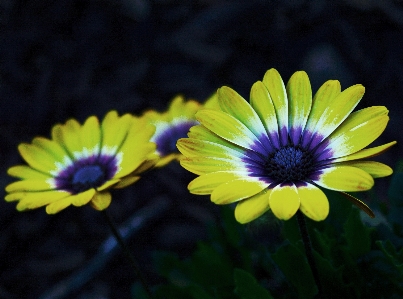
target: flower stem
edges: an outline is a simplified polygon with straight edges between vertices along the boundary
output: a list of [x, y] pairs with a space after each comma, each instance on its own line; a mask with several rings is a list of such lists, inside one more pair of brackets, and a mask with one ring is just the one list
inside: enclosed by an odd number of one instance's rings
[[304, 246], [307, 259], [308, 263], [309, 264], [316, 284], [318, 289], [318, 293], [316, 297], [317, 299], [322, 298], [322, 288], [319, 277], [318, 269], [317, 269], [313, 254], [312, 248], [312, 244], [310, 239], [304, 216], [302, 212], [298, 210], [296, 214], [299, 228], [302, 239]]
[[134, 271], [147, 294], [147, 297], [150, 299], [152, 298], [152, 294], [149, 285], [148, 285], [144, 276], [142, 273], [134, 256], [127, 246], [109, 214], [106, 209], [102, 211], [102, 212], [107, 222], [110, 227], [113, 234], [116, 240], [119, 244], [124, 252], [126, 256], [129, 260]]

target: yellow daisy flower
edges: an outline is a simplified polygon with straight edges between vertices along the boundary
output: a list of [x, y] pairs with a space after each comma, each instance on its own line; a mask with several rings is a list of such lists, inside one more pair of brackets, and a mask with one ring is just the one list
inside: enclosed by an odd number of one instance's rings
[[[309, 79], [306, 73], [302, 71], [294, 73], [286, 87], [279, 73], [274, 69], [267, 71], [262, 81], [258, 81], [251, 87], [250, 104], [231, 88], [224, 86], [218, 90], [218, 101], [222, 110], [203, 109], [196, 113], [196, 119], [202, 124], [191, 128], [187, 138], [179, 139], [177, 147], [184, 156], [180, 162], [183, 167], [199, 176], [187, 186], [192, 194], [211, 194], [211, 201], [217, 204], [228, 204], [236, 202], [235, 216], [238, 222], [247, 223], [257, 218], [270, 209], [278, 219], [289, 220], [299, 209], [308, 217], [317, 221], [324, 220], [329, 212], [329, 202], [321, 188], [345, 192], [362, 191], [370, 189], [374, 183], [374, 179], [392, 174], [392, 168], [378, 162], [361, 160], [381, 153], [397, 142], [392, 142], [377, 147], [364, 149], [383, 132], [389, 119], [387, 109], [382, 106], [370, 107], [351, 113], [364, 94], [364, 86], [357, 84], [342, 91], [338, 80], [330, 80], [324, 83], [313, 98]], [[347, 197], [371, 216], [372, 212], [363, 202], [344, 192]]]
[[18, 146], [19, 152], [28, 165], [17, 165], [8, 169], [8, 175], [22, 179], [7, 185], [5, 201], [18, 201], [17, 210], [22, 211], [46, 206], [46, 213], [54, 214], [71, 205], [80, 206], [90, 203], [95, 209], [100, 210], [106, 209], [111, 201], [110, 188], [122, 188], [138, 181], [140, 173], [149, 168], [155, 163], [149, 155], [155, 151], [155, 144], [149, 141], [155, 129], [152, 125], [145, 123], [143, 119], [137, 118], [129, 114], [119, 117], [116, 111], [109, 111], [100, 125], [98, 118], [94, 116], [89, 117], [83, 125], [73, 119], [68, 120], [65, 124], [56, 124], [51, 131], [51, 140], [41, 137], [34, 138], [31, 144], [23, 143]]
[[[162, 167], [174, 160], [178, 160], [182, 156], [176, 147], [176, 143], [179, 138], [186, 137], [190, 127], [199, 124], [195, 118], [195, 114], [203, 105], [194, 100], [185, 101], [182, 95], [177, 95], [172, 101], [167, 111], [162, 113], [151, 110], [144, 113], [144, 117], [152, 124], [156, 127], [155, 133], [151, 139], [157, 146], [155, 154], [159, 156], [160, 158], [155, 167]], [[206, 101], [207, 107], [213, 107], [217, 97], [213, 96]]]

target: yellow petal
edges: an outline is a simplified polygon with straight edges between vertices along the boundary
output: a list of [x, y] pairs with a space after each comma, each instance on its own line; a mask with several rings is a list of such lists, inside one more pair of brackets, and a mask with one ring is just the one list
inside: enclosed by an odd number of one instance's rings
[[121, 147], [117, 150], [117, 155], [121, 155], [121, 161], [118, 172], [113, 176], [116, 178], [120, 178], [127, 175], [132, 172], [138, 167], [146, 160], [148, 155], [152, 154], [156, 148], [156, 144], [149, 141], [155, 130], [155, 127], [150, 125], [145, 125], [140, 131], [135, 127], [131, 128], [128, 133]]
[[48, 181], [41, 179], [28, 179], [24, 180], [18, 181], [12, 183], [7, 186], [6, 185], [5, 191], [11, 193], [9, 192], [26, 191], [44, 191], [52, 189], [54, 189], [54, 186], [49, 183]]
[[335, 166], [321, 170], [322, 174], [318, 177], [320, 178], [314, 182], [324, 188], [332, 190], [341, 191], [362, 191], [369, 190], [374, 185], [374, 181], [372, 177], [365, 171], [355, 167], [347, 166]]
[[49, 173], [57, 169], [55, 158], [49, 153], [36, 145], [23, 143], [18, 146], [19, 152], [26, 162], [33, 168], [40, 171], [45, 173]]
[[93, 208], [100, 211], [105, 209], [110, 205], [112, 197], [111, 196], [110, 192], [97, 192], [91, 201], [91, 204]]
[[[329, 80], [323, 84], [316, 93], [313, 99], [312, 108], [310, 112], [308, 120], [305, 128], [306, 134], [311, 135], [315, 132], [321, 129], [317, 127], [318, 121], [324, 122], [321, 119], [325, 112], [334, 100], [336, 96], [340, 94], [341, 90], [340, 82], [336, 80]], [[310, 136], [304, 136], [303, 146], [307, 146], [310, 141]]]
[[278, 126], [279, 126], [280, 140], [282, 145], [286, 145], [288, 141], [288, 99], [285, 86], [283, 81], [280, 75], [277, 70], [272, 68], [266, 72], [263, 79], [263, 83], [268, 90], [276, 111]]
[[107, 181], [104, 184], [97, 188], [95, 189], [98, 191], [102, 191], [107, 189], [113, 186], [114, 188], [116, 184], [121, 180], [119, 179], [111, 179]]
[[57, 161], [61, 163], [71, 162], [71, 161], [66, 151], [60, 144], [55, 141], [40, 137], [37, 137], [33, 139], [32, 144], [33, 144], [39, 147], [48, 152], [53, 156], [55, 161]]
[[147, 158], [147, 156], [155, 151], [155, 143], [148, 143], [140, 146], [134, 147], [130, 146], [136, 143], [130, 144], [125, 144], [128, 145], [124, 147], [117, 153], [122, 155], [121, 161], [120, 163], [118, 172], [115, 174], [114, 178], [120, 178], [125, 176], [131, 173], [137, 169]]
[[55, 214], [66, 208], [71, 205], [71, 201], [69, 197], [62, 199], [52, 203], [46, 206], [46, 212], [49, 214]]
[[292, 185], [278, 185], [273, 188], [270, 194], [269, 200], [269, 204], [272, 211], [275, 216], [279, 219], [283, 220], [287, 220], [291, 218], [298, 210], [300, 206], [300, 201], [296, 187], [293, 183]]
[[255, 110], [265, 127], [268, 135], [270, 139], [271, 143], [274, 148], [280, 148], [279, 134], [279, 130], [277, 118], [276, 113], [273, 102], [269, 93], [266, 87], [261, 81], [257, 81], [257, 82], [253, 84], [250, 94], [250, 101], [251, 105]]
[[211, 201], [217, 204], [227, 204], [241, 200], [252, 196], [258, 193], [268, 186], [268, 183], [266, 183], [254, 178], [242, 178], [237, 180], [228, 181], [222, 184], [215, 188], [211, 194]]
[[26, 165], [19, 165], [11, 167], [7, 170], [7, 172], [10, 176], [17, 177], [23, 179], [39, 179], [46, 180], [52, 177], [50, 176], [52, 175], [45, 173], [41, 172], [30, 167]]
[[177, 95], [172, 101], [169, 107], [168, 112], [169, 116], [169, 120], [173, 120], [176, 118], [183, 118], [194, 119], [194, 114], [195, 114], [197, 110], [201, 108], [201, 104], [198, 102], [193, 100], [189, 100], [185, 102], [184, 97], [180, 95]]
[[396, 141], [392, 141], [392, 142], [379, 146], [371, 148], [363, 149], [355, 153], [332, 160], [332, 162], [338, 162], [354, 160], [373, 157], [381, 154], [387, 150], [392, 146], [396, 144]]
[[[353, 113], [340, 125], [336, 131], [329, 136], [329, 143], [327, 147], [329, 149], [333, 152], [332, 157], [336, 158], [352, 154], [362, 149], [379, 137], [386, 127], [389, 117], [387, 116], [388, 110], [384, 107], [369, 107]], [[317, 151], [321, 151], [320, 147]]]
[[182, 95], [178, 95], [174, 97], [174, 98], [171, 102], [168, 109], [169, 113], [173, 115], [174, 116], [178, 116], [182, 114], [184, 109], [183, 110], [185, 101], [183, 96]]
[[177, 145], [178, 149], [183, 155], [187, 157], [206, 156], [211, 156], [230, 159], [233, 157], [241, 158], [244, 156], [242, 151], [238, 148], [235, 149], [219, 144], [203, 140], [196, 139], [190, 138], [183, 138], [178, 140]]
[[215, 92], [204, 102], [203, 106], [204, 108], [208, 108], [216, 110], [220, 110], [221, 109], [219, 104], [218, 101], [218, 97], [217, 92]]
[[204, 174], [198, 177], [189, 183], [188, 188], [191, 193], [194, 194], [204, 195], [211, 194], [215, 188], [224, 183], [230, 181], [241, 178], [247, 176], [247, 173], [233, 172], [224, 171], [215, 172]]
[[264, 144], [269, 141], [263, 138], [267, 139], [267, 133], [259, 117], [255, 111], [246, 100], [242, 97], [235, 91], [229, 87], [223, 86], [218, 91], [218, 95], [219, 101], [222, 111], [223, 111], [231, 115], [240, 121]]
[[261, 152], [267, 152], [263, 146], [256, 136], [241, 122], [237, 119], [230, 115], [220, 111], [209, 110], [207, 109], [202, 109], [197, 112], [196, 115], [197, 120], [208, 129], [216, 134], [221, 137], [244, 148], [249, 148], [253, 147], [256, 151]]
[[101, 136], [100, 127], [99, 121], [97, 117], [94, 116], [90, 116], [85, 122], [82, 127], [80, 131], [80, 138], [82, 147], [85, 148], [89, 150], [96, 149], [96, 153], [98, 153], [100, 149]]
[[303, 130], [305, 126], [311, 109], [312, 103], [312, 91], [309, 79], [307, 74], [303, 71], [299, 71], [294, 73], [289, 80], [286, 87], [289, 103], [289, 113], [288, 118], [289, 134], [291, 141], [295, 144], [299, 144], [300, 138]]
[[378, 178], [388, 176], [392, 174], [393, 172], [392, 168], [382, 163], [377, 162], [373, 161], [350, 161], [346, 162], [339, 163], [336, 165], [343, 166], [349, 166], [356, 167], [363, 170], [368, 173], [374, 178]]
[[270, 209], [269, 201], [271, 190], [266, 188], [264, 190], [257, 194], [251, 197], [245, 199], [241, 201], [236, 205], [235, 212], [235, 218], [239, 223], [243, 224], [247, 223], [256, 219]]
[[[354, 85], [346, 89], [340, 93], [337, 92], [338, 84], [335, 84], [334, 89], [335, 90], [331, 90], [329, 96], [333, 96], [337, 93], [336, 97], [330, 101], [326, 101], [327, 108], [322, 112], [319, 120], [317, 122], [315, 130], [320, 134], [321, 140], [317, 140], [318, 143], [331, 134], [339, 125], [343, 123], [359, 102], [363, 96], [366, 89], [361, 84]], [[317, 145], [317, 143], [312, 145], [312, 147]]]
[[313, 220], [318, 221], [324, 220], [328, 216], [329, 210], [329, 203], [327, 198], [325, 194], [320, 189], [315, 186], [311, 184], [307, 184], [306, 186], [302, 186], [298, 187], [298, 195], [300, 199], [300, 210], [308, 217]]
[[130, 174], [132, 175], [136, 175], [140, 174], [149, 170], [153, 167], [157, 167], [156, 164], [157, 163], [159, 162], [159, 157], [156, 155], [152, 154], [147, 156], [147, 160], [143, 161], [135, 170], [135, 171]]
[[70, 197], [71, 203], [72, 204], [75, 206], [81, 206], [87, 204], [92, 198], [96, 192], [96, 190], [92, 188], [83, 192], [73, 195]]
[[118, 148], [122, 145], [127, 135], [130, 128], [135, 120], [131, 115], [127, 114], [119, 117], [116, 111], [111, 111], [106, 114], [103, 120], [101, 125], [102, 139], [102, 149], [103, 153], [108, 154], [114, 154]]
[[64, 125], [60, 124], [55, 125], [52, 129], [52, 139], [54, 140], [64, 148], [71, 158], [76, 153], [80, 153], [83, 149], [80, 138], [79, 133], [80, 133], [81, 125], [74, 119], [69, 119]]
[[154, 163], [154, 166], [158, 168], [166, 166], [168, 164], [174, 160], [179, 160], [182, 155], [177, 153], [172, 153], [158, 159], [156, 163]]
[[189, 158], [185, 157], [180, 160], [180, 164], [189, 171], [199, 175], [212, 172], [223, 171], [237, 171], [246, 172], [247, 170], [245, 167], [244, 163], [236, 159], [228, 159], [212, 157], [191, 157]]
[[37, 208], [70, 196], [71, 195], [69, 192], [56, 190], [50, 190], [52, 191], [36, 192], [14, 192], [6, 195], [4, 199], [8, 202], [13, 201], [20, 201], [18, 205], [20, 210], [32, 209]]
[[227, 144], [231, 144], [231, 143], [220, 137], [205, 127], [201, 125], [198, 125], [191, 127], [188, 133], [188, 137], [191, 138], [209, 141], [212, 142], [225, 145]]
[[138, 181], [141, 177], [139, 176], [130, 176], [132, 175], [124, 177], [115, 185], [114, 184], [114, 188], [118, 189], [126, 187]]

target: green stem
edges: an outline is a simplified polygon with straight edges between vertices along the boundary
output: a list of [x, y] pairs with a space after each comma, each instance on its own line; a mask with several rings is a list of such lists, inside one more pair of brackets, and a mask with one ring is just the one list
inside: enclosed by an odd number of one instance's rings
[[102, 211], [102, 212], [107, 222], [110, 227], [113, 234], [116, 240], [119, 244], [124, 252], [126, 256], [129, 260], [134, 271], [147, 294], [147, 297], [150, 299], [152, 298], [152, 294], [149, 286], [138, 265], [138, 263], [132, 253], [129, 249], [115, 225], [109, 214], [106, 209]]
[[317, 269], [313, 254], [312, 248], [312, 244], [310, 239], [304, 216], [302, 212], [298, 210], [296, 214], [300, 232], [304, 246], [307, 259], [308, 263], [309, 264], [316, 284], [318, 289], [318, 293], [316, 297], [317, 298], [322, 298], [322, 288], [319, 276], [318, 269]]

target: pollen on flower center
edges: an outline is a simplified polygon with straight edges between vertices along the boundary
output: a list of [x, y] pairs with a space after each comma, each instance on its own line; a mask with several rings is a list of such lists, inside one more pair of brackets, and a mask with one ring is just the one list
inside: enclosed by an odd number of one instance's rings
[[291, 147], [285, 147], [287, 148], [283, 148], [275, 153], [273, 159], [272, 157], [272, 162], [276, 163], [277, 165], [286, 169], [286, 170], [290, 170], [294, 168], [300, 164], [301, 163], [301, 159], [303, 156], [303, 154], [301, 150]]
[[269, 156], [265, 165], [265, 168], [267, 172], [267, 176], [277, 181], [286, 182], [292, 182], [304, 180], [311, 174], [314, 169], [313, 158], [311, 153], [298, 146], [286, 146], [281, 148]]

